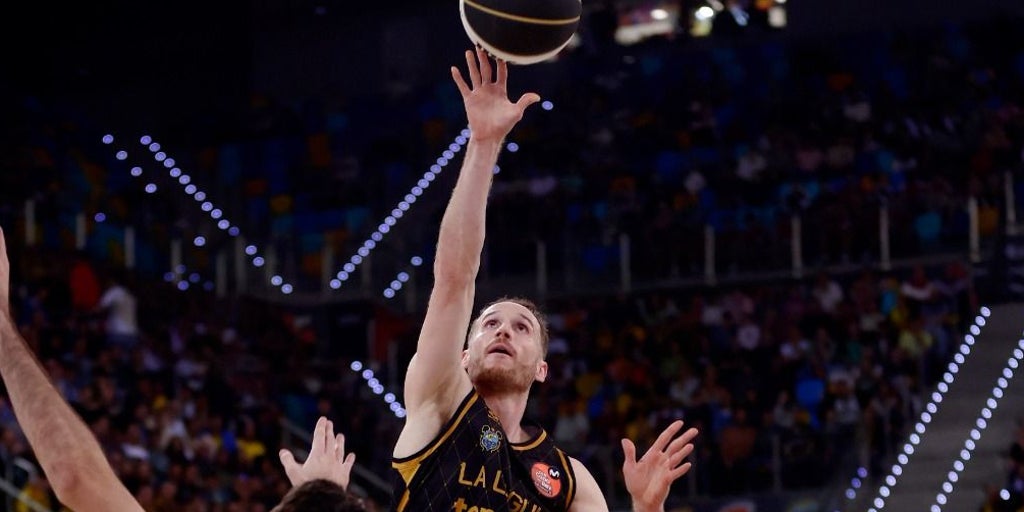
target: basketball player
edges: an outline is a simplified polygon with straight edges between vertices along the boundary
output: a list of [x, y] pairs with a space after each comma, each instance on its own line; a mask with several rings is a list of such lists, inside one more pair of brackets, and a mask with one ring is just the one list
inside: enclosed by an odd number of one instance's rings
[[[18, 332], [10, 312], [10, 266], [3, 232], [0, 228], [0, 373], [18, 422], [60, 502], [71, 509], [81, 512], [144, 511], [141, 506], [117, 477], [93, 434], [53, 386], [43, 368]], [[333, 423], [321, 416], [315, 429], [309, 456], [302, 465], [297, 464], [290, 452], [282, 450], [280, 457], [293, 488], [272, 512], [361, 512], [366, 510], [361, 502], [345, 491], [354, 461], [354, 454], [344, 455], [344, 436], [334, 434]]]
[[[548, 369], [545, 359], [548, 337], [545, 319], [530, 302], [520, 299], [499, 300], [485, 307], [476, 319], [471, 320], [480, 255], [484, 243], [486, 202], [496, 162], [504, 139], [529, 106], [541, 98], [530, 92], [513, 104], [507, 97], [507, 63], [498, 60], [495, 71], [484, 50], [466, 53], [470, 81], [468, 85], [456, 67], [450, 71], [463, 98], [471, 132], [460, 174], [441, 223], [434, 267], [434, 284], [415, 354], [408, 367], [405, 385], [407, 420], [394, 449], [395, 507], [399, 512], [449, 511], [464, 512], [608, 511], [607, 504], [595, 479], [581, 463], [558, 449], [542, 429], [523, 420], [531, 383], [545, 381]], [[691, 464], [682, 462], [693, 449], [694, 428], [679, 436], [683, 422], [677, 421], [667, 428], [644, 456], [637, 460], [633, 442], [623, 439], [625, 482], [636, 512], [662, 512], [672, 482], [687, 473]]]

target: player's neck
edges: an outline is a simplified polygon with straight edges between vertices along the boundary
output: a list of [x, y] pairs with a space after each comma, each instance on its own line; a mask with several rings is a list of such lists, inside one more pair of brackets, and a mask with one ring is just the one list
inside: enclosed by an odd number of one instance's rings
[[482, 396], [489, 409], [497, 416], [509, 441], [513, 443], [520, 443], [529, 440], [529, 435], [521, 426], [528, 398], [528, 393], [490, 393]]

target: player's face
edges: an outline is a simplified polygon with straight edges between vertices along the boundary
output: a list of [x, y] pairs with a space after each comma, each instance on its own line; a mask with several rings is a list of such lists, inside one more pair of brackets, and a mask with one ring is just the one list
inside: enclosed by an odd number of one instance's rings
[[475, 322], [462, 361], [477, 389], [500, 391], [527, 391], [534, 380], [542, 381], [546, 378], [547, 364], [543, 360], [540, 326], [533, 314], [525, 307], [514, 302], [501, 302], [488, 307]]

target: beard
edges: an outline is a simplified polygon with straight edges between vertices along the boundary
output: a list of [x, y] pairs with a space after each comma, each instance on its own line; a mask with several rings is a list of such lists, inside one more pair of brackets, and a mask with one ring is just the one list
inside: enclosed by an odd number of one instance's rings
[[493, 394], [523, 393], [528, 392], [534, 380], [532, 371], [526, 367], [518, 365], [509, 368], [489, 366], [484, 366], [483, 361], [476, 361], [470, 365], [468, 369], [470, 379], [477, 391], [484, 395]]

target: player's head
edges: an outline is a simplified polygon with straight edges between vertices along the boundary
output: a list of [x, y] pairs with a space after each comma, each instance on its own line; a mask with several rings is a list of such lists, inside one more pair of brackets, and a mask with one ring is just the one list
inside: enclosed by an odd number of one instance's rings
[[462, 362], [478, 390], [496, 392], [527, 391], [534, 381], [544, 381], [547, 374], [547, 364], [544, 360], [548, 349], [548, 327], [546, 319], [533, 302], [525, 299], [503, 297], [485, 306], [471, 325]]
[[286, 494], [279, 505], [270, 512], [366, 512], [367, 510], [361, 500], [346, 491], [336, 483], [323, 479], [315, 479], [293, 488]]

